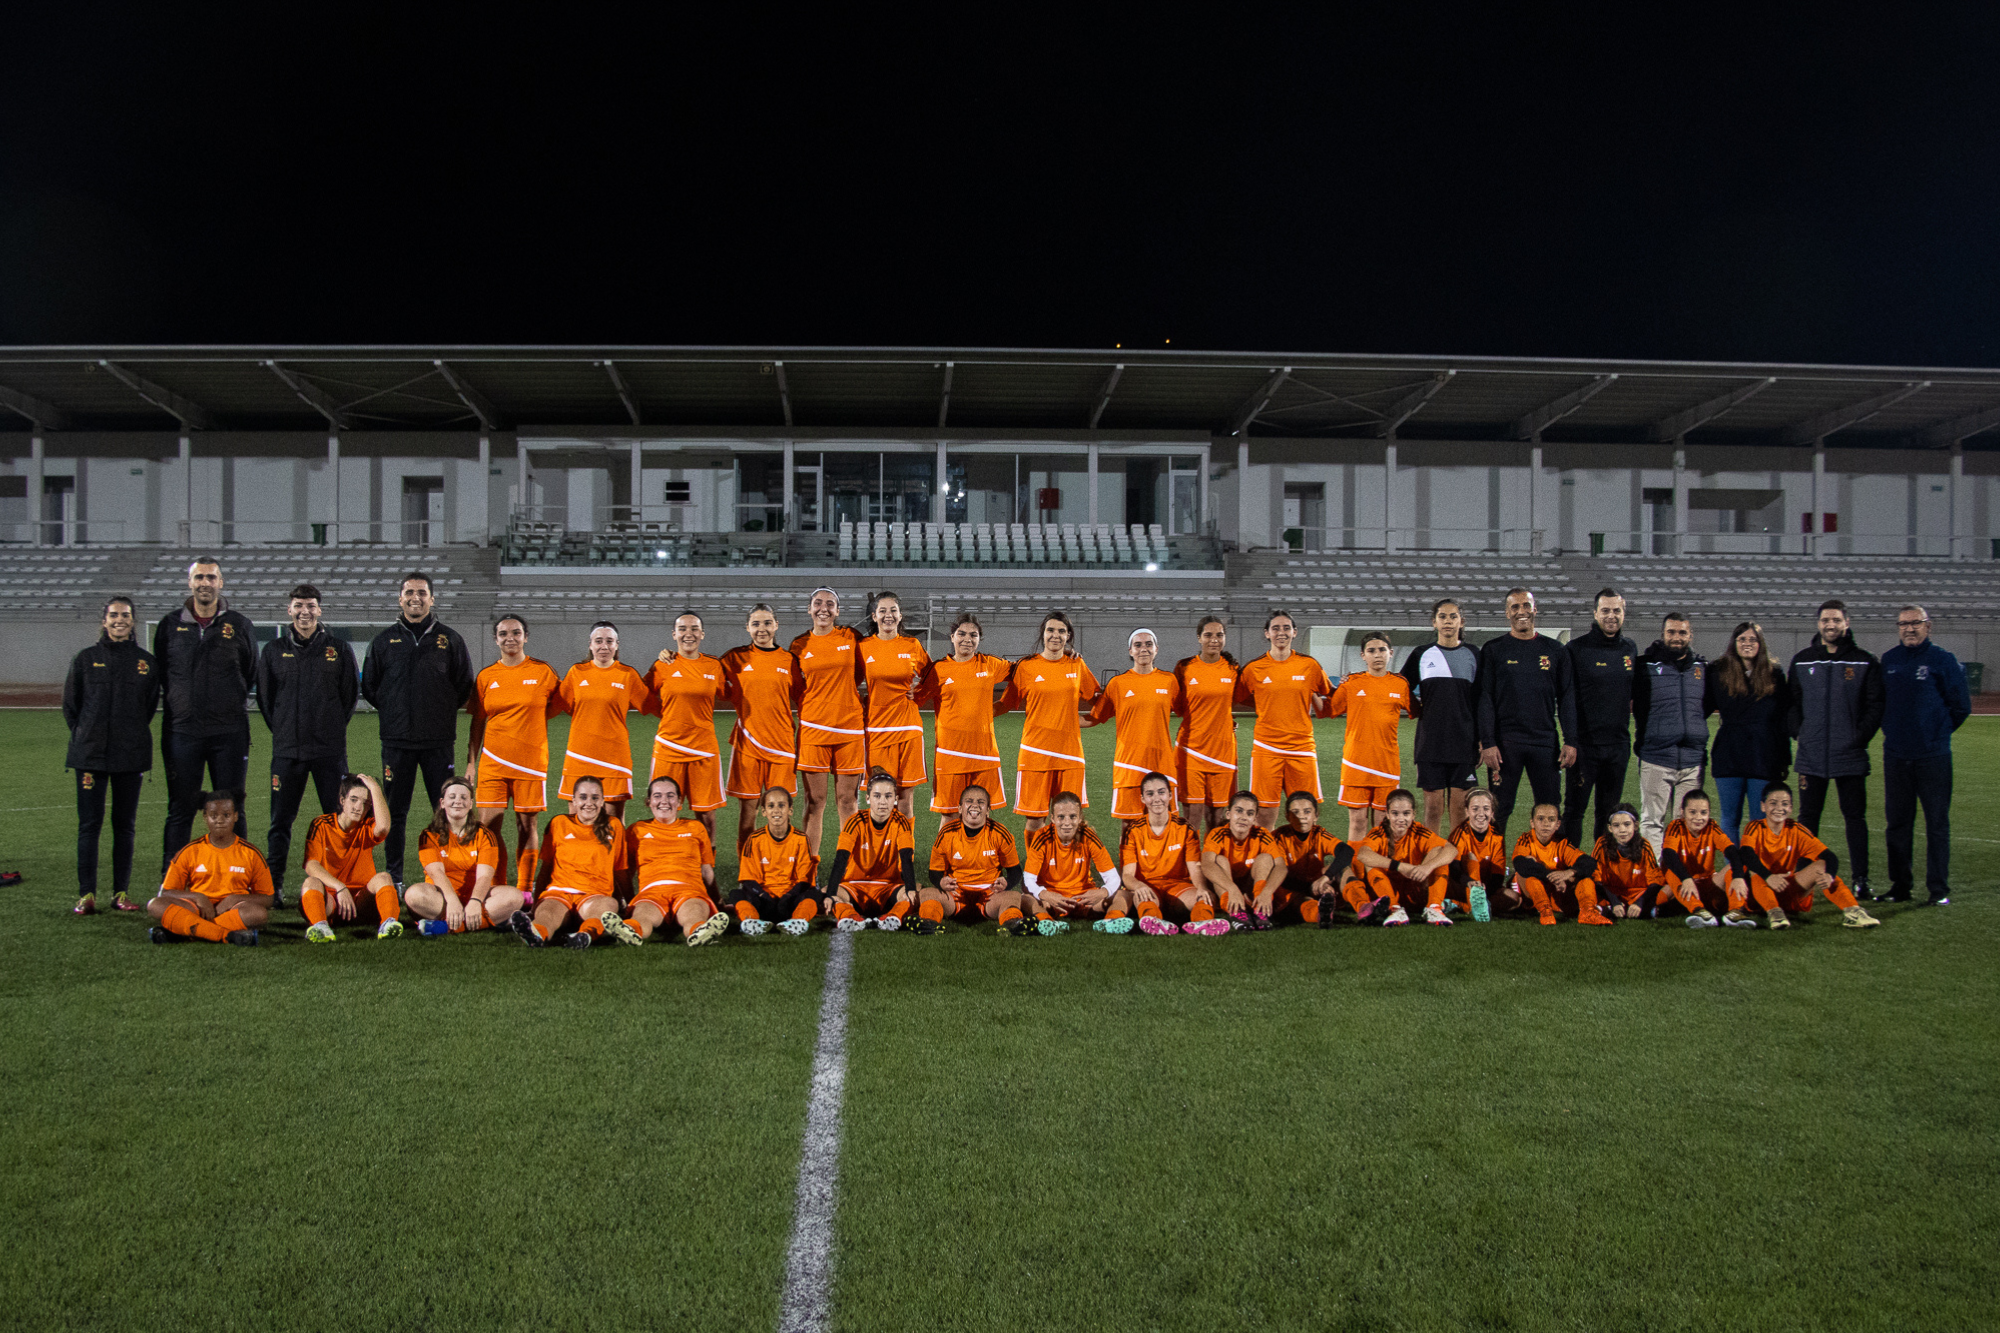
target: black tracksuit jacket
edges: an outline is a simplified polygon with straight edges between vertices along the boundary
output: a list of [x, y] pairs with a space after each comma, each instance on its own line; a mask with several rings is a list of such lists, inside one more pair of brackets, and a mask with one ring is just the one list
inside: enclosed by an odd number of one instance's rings
[[1582, 756], [1600, 760], [1618, 760], [1630, 755], [1630, 720], [1635, 668], [1639, 650], [1627, 636], [1607, 637], [1594, 623], [1590, 631], [1568, 643], [1577, 701], [1578, 732], [1574, 742]]
[[152, 654], [164, 676], [165, 732], [182, 737], [208, 737], [249, 733], [246, 702], [255, 680], [256, 650], [254, 625], [245, 615], [230, 609], [226, 600], [220, 601], [218, 612], [205, 629], [195, 617], [191, 597], [180, 609], [162, 618], [156, 629]]
[[158, 707], [162, 682], [156, 659], [131, 639], [116, 644], [103, 634], [97, 643], [75, 655], [64, 686], [63, 713], [71, 734], [64, 766], [82, 772], [122, 773], [151, 771], [155, 755], [150, 723]]
[[359, 698], [358, 670], [351, 646], [322, 626], [302, 645], [291, 627], [287, 626], [260, 652], [257, 673], [258, 707], [271, 733], [274, 759], [307, 760], [345, 757], [346, 730]]
[[1479, 691], [1478, 727], [1481, 747], [1559, 749], [1565, 737], [1573, 745], [1579, 732], [1571, 658], [1562, 644], [1545, 634], [1526, 641], [1504, 633], [1481, 646], [1477, 680]]
[[381, 743], [388, 748], [425, 749], [456, 745], [457, 715], [471, 693], [475, 675], [465, 643], [457, 632], [441, 624], [434, 614], [417, 626], [400, 619], [371, 642], [361, 681], [361, 695], [378, 711]]

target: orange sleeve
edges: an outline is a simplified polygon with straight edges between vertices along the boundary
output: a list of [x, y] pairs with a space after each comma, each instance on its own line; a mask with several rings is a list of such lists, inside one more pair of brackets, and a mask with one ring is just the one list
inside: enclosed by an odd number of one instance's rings
[[1100, 697], [1101, 687], [1085, 661], [1078, 655], [1077, 659], [1079, 668], [1079, 702], [1089, 703]]
[[274, 886], [268, 864], [261, 854], [252, 849], [250, 876], [250, 893], [270, 896], [274, 894]]
[[544, 827], [538, 854], [539, 858], [539, 864], [544, 866], [552, 865], [555, 847], [554, 832], [556, 821], [552, 819]]
[[482, 826], [474, 841], [474, 866], [485, 865], [497, 871], [501, 857], [501, 847], [497, 836]]
[[1344, 680], [1327, 695], [1326, 702], [1321, 711], [1321, 716], [1330, 717], [1346, 714], [1348, 706], [1348, 681]]
[[[612, 817], [614, 832], [611, 849], [612, 869], [614, 874], [627, 871], [632, 863], [631, 848], [625, 836], [625, 829], [621, 822]], [[608, 811], [604, 817], [610, 818]]]
[[1101, 840], [1093, 839], [1090, 844], [1090, 855], [1093, 866], [1101, 873], [1115, 868], [1110, 852], [1102, 843]]
[[[1095, 723], [1101, 723], [1112, 719], [1115, 713], [1114, 701], [1110, 690], [1100, 690], [1088, 711], [1088, 718]], [[1116, 680], [1115, 675], [1112, 680]]]
[[1040, 877], [1047, 860], [1043, 839], [1038, 836], [1029, 840], [1027, 852], [1022, 864], [1025, 872]]
[[1003, 868], [1020, 866], [1020, 859], [1016, 843], [1011, 832], [1001, 825], [996, 823], [992, 825], [1000, 834], [999, 843], [999, 863]]
[[[162, 885], [162, 891], [187, 891], [190, 880], [190, 874], [184, 853], [178, 854], [172, 859]], [[306, 856], [311, 859], [310, 848]]]
[[949, 864], [947, 842], [947, 835], [942, 829], [934, 841], [928, 864], [929, 870], [940, 874], [949, 874]]
[[419, 855], [420, 863], [426, 866], [443, 863], [445, 858], [439, 837], [433, 830], [427, 829], [422, 834], [419, 841]]

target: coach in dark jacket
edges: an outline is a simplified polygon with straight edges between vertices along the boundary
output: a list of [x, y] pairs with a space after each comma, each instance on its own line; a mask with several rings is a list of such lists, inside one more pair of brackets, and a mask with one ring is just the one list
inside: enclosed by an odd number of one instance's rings
[[419, 771], [434, 808], [453, 766], [459, 711], [469, 698], [474, 680], [468, 649], [460, 635], [436, 619], [430, 578], [419, 571], [404, 578], [399, 596], [400, 620], [371, 641], [362, 675], [361, 692], [379, 714], [384, 785], [392, 826], [384, 844], [386, 868], [400, 887], [404, 881], [404, 850], [407, 819]]
[[1732, 842], [1739, 842], [1745, 804], [1752, 824], [1758, 818], [1766, 785], [1783, 779], [1791, 766], [1791, 745], [1787, 722], [1790, 704], [1789, 686], [1784, 672], [1773, 660], [1761, 629], [1751, 621], [1737, 625], [1726, 653], [1708, 664], [1704, 709], [1720, 719], [1711, 747], [1709, 769], [1715, 788], [1715, 819]]
[[1829, 600], [1819, 607], [1816, 639], [1792, 658], [1789, 672], [1791, 703], [1788, 726], [1797, 743], [1794, 765], [1799, 777], [1799, 822], [1816, 834], [1830, 784], [1837, 790], [1849, 850], [1850, 884], [1857, 896], [1868, 896], [1869, 834], [1867, 823], [1866, 777], [1871, 770], [1868, 747], [1883, 722], [1884, 696], [1879, 660], [1854, 644], [1843, 601]]
[[65, 682], [62, 713], [71, 733], [65, 764], [76, 774], [78, 818], [77, 865], [80, 913], [94, 912], [99, 845], [108, 788], [112, 798], [114, 905], [121, 910], [140, 910], [126, 898], [136, 842], [136, 814], [145, 775], [153, 767], [154, 753], [151, 725], [161, 694], [161, 675], [155, 658], [135, 642], [135, 611], [130, 599], [119, 595], [105, 605], [100, 640], [74, 657]]
[[347, 774], [346, 730], [359, 698], [358, 668], [349, 643], [332, 635], [321, 622], [320, 592], [312, 584], [300, 584], [290, 591], [288, 609], [291, 621], [259, 654], [257, 679], [258, 707], [272, 735], [271, 816], [266, 855], [275, 890], [282, 892], [293, 827], [308, 779], [316, 790], [323, 813], [336, 812], [339, 781]]
[[243, 810], [250, 741], [247, 700], [255, 678], [256, 650], [254, 624], [224, 601], [221, 564], [205, 556], [190, 563], [188, 578], [189, 596], [183, 606], [160, 620], [152, 649], [163, 677], [164, 707], [162, 738], [168, 793], [161, 873], [189, 840], [197, 797], [207, 789], [234, 792], [238, 805], [237, 836], [248, 838]]
[[1488, 768], [1495, 804], [1495, 826], [1505, 833], [1522, 774], [1528, 775], [1535, 802], [1560, 805], [1561, 789], [1559, 770], [1575, 763], [1578, 726], [1570, 658], [1558, 641], [1536, 631], [1538, 611], [1531, 591], [1516, 588], [1508, 593], [1504, 608], [1511, 631], [1482, 644], [1477, 672], [1480, 763]]
[[[1568, 643], [1577, 701], [1577, 762], [1569, 771], [1566, 783], [1564, 818], [1565, 836], [1574, 847], [1591, 846], [1604, 831], [1611, 809], [1621, 801], [1632, 750], [1630, 729], [1637, 646], [1621, 633], [1626, 608], [1624, 599], [1614, 588], [1604, 588], [1596, 596], [1591, 630]], [[1583, 815], [1594, 793], [1596, 810], [1589, 843], [1583, 840]]]
[[1949, 817], [1953, 779], [1951, 736], [1970, 714], [1970, 696], [1964, 672], [1954, 655], [1929, 640], [1929, 618], [1924, 608], [1913, 604], [1902, 607], [1898, 615], [1899, 644], [1884, 654], [1880, 662], [1885, 704], [1882, 727], [1886, 816], [1885, 827], [1890, 887], [1885, 899], [1908, 902], [1912, 897], [1914, 824], [1919, 801], [1925, 815], [1927, 905], [1941, 905], [1949, 901], [1950, 827]]
[[1663, 619], [1661, 638], [1651, 645], [1641, 660], [1633, 691], [1635, 743], [1640, 763], [1641, 831], [1658, 854], [1667, 824], [1674, 818], [1684, 794], [1700, 785], [1708, 740], [1704, 706], [1706, 665], [1692, 650], [1691, 623], [1683, 613], [1671, 612]]

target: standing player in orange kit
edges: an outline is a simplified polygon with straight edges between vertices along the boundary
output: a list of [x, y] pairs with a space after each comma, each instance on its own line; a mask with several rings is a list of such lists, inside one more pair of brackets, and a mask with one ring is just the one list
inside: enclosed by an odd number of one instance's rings
[[474, 818], [474, 790], [466, 778], [455, 776], [445, 781], [432, 822], [419, 838], [419, 859], [424, 871], [424, 881], [407, 887], [404, 904], [418, 917], [417, 932], [426, 936], [481, 930], [506, 922], [524, 901], [521, 889], [496, 884], [503, 853], [497, 836]]
[[1258, 805], [1258, 820], [1266, 829], [1273, 827], [1287, 792], [1306, 791], [1323, 801], [1312, 718], [1334, 689], [1317, 660], [1295, 651], [1296, 624], [1284, 610], [1271, 612], [1264, 632], [1270, 651], [1242, 667], [1235, 690], [1235, 702], [1252, 704], [1258, 714], [1253, 728], [1250, 789]]
[[588, 658], [572, 666], [560, 685], [561, 702], [571, 718], [558, 793], [560, 800], [572, 799], [574, 779], [587, 775], [600, 778], [613, 817], [621, 819], [632, 792], [633, 773], [628, 713], [657, 713], [643, 677], [634, 668], [618, 660], [619, 631], [611, 621], [598, 621], [590, 628]]
[[310, 943], [334, 943], [336, 938], [328, 916], [351, 922], [358, 914], [357, 898], [364, 893], [371, 899], [378, 922], [377, 939], [403, 935], [398, 897], [392, 875], [376, 869], [373, 850], [387, 838], [391, 825], [386, 799], [380, 786], [368, 775], [352, 775], [341, 780], [337, 792], [337, 811], [316, 817], [309, 829], [304, 852], [300, 907], [309, 924], [305, 937]]
[[1861, 906], [1837, 873], [1837, 858], [1812, 832], [1792, 820], [1793, 798], [1789, 785], [1775, 781], [1766, 787], [1762, 801], [1764, 819], [1746, 828], [1736, 856], [1737, 871], [1747, 882], [1750, 893], [1766, 911], [1770, 930], [1790, 928], [1790, 913], [1806, 914], [1811, 909], [1816, 889], [1842, 910], [1844, 926], [1863, 930], [1881, 924]]
[[1087, 779], [1080, 735], [1079, 708], [1092, 702], [1100, 691], [1096, 679], [1081, 656], [1071, 650], [1075, 629], [1064, 612], [1054, 610], [1044, 617], [1040, 631], [1041, 650], [1015, 663], [1009, 677], [1007, 705], [1019, 705], [1025, 713], [1018, 755], [1015, 812], [1024, 817], [1024, 832], [1030, 837], [1046, 823], [1054, 794], [1066, 790], [1076, 793], [1084, 806], [1088, 806]]
[[1532, 807], [1530, 829], [1518, 837], [1514, 847], [1513, 867], [1523, 893], [1535, 904], [1542, 926], [1557, 925], [1557, 908], [1566, 907], [1575, 911], [1580, 925], [1611, 925], [1613, 921], [1599, 910], [1598, 896], [1592, 876], [1595, 870], [1594, 858], [1577, 850], [1563, 838], [1561, 809], [1552, 802], [1541, 802]]
[[1181, 930], [1180, 922], [1214, 921], [1214, 905], [1201, 864], [1200, 835], [1174, 809], [1173, 785], [1162, 772], [1144, 776], [1139, 789], [1146, 818], [1126, 828], [1119, 851], [1122, 883], [1101, 926], [1108, 933], [1121, 933], [1110, 922], [1128, 914], [1136, 916], [1140, 930], [1147, 935], [1173, 935]]
[[868, 768], [889, 775], [897, 786], [897, 806], [906, 818], [913, 815], [914, 789], [927, 781], [923, 753], [924, 736], [920, 713], [910, 696], [911, 686], [932, 662], [922, 640], [901, 633], [903, 614], [897, 594], [885, 591], [877, 594], [871, 617], [874, 633], [861, 641], [861, 652], [866, 686], [865, 717]]
[[984, 808], [1003, 808], [1007, 802], [993, 718], [1009, 706], [1005, 696], [996, 701], [995, 691], [1006, 686], [1011, 662], [979, 652], [983, 631], [977, 618], [967, 611], [956, 618], [950, 632], [952, 656], [932, 662], [911, 684], [911, 696], [917, 703], [931, 703], [936, 711], [931, 810], [940, 814], [959, 810], [963, 792], [976, 784], [986, 795]]
[[1748, 900], [1747, 883], [1735, 876], [1729, 859], [1734, 845], [1712, 816], [1711, 799], [1698, 787], [1683, 793], [1680, 814], [1664, 832], [1660, 857], [1668, 890], [1688, 912], [1690, 928], [1721, 926], [1755, 929], [1756, 921], [1744, 910]]
[[1349, 840], [1360, 840], [1380, 821], [1390, 791], [1400, 786], [1399, 718], [1410, 715], [1409, 685], [1403, 677], [1390, 673], [1391, 646], [1387, 634], [1373, 631], [1363, 638], [1362, 653], [1366, 670], [1346, 676], [1326, 702], [1327, 716], [1347, 715], [1338, 801], [1349, 813]]
[[752, 642], [725, 652], [721, 659], [726, 695], [737, 716], [732, 731], [728, 794], [739, 802], [738, 847], [751, 835], [763, 793], [774, 786], [791, 793], [796, 789], [797, 745], [793, 712], [804, 695], [804, 678], [795, 654], [777, 644], [778, 624], [773, 608], [761, 602], [751, 609], [745, 625]]
[[855, 781], [866, 769], [866, 729], [860, 690], [864, 677], [859, 635], [850, 627], [836, 623], [839, 610], [837, 594], [825, 587], [814, 590], [809, 603], [812, 630], [795, 638], [790, 646], [800, 665], [806, 691], [799, 705], [799, 769], [807, 798], [801, 827], [816, 856], [821, 846], [830, 785], [833, 789], [832, 801], [842, 825], [855, 811]]
[[1169, 717], [1179, 704], [1180, 690], [1175, 674], [1156, 669], [1157, 637], [1151, 629], [1138, 629], [1127, 638], [1133, 668], [1110, 677], [1081, 726], [1090, 727], [1115, 718], [1116, 728], [1112, 783], [1112, 813], [1129, 827], [1146, 817], [1139, 793], [1140, 781], [1150, 772], [1168, 773], [1175, 751], [1169, 732]]
[[731, 917], [718, 910], [713, 899], [714, 847], [699, 820], [679, 820], [680, 793], [672, 778], [661, 777], [648, 784], [647, 805], [652, 817], [628, 826], [624, 835], [632, 892], [625, 917], [607, 908], [597, 921], [604, 935], [630, 945], [641, 945], [670, 921], [678, 923], [690, 948], [712, 943], [725, 933]]
[[1210, 830], [1202, 841], [1202, 868], [1224, 920], [1190, 923], [1185, 930], [1193, 934], [1227, 934], [1231, 922], [1242, 928], [1264, 929], [1270, 925], [1268, 916], [1254, 914], [1257, 901], [1271, 901], [1272, 891], [1283, 883], [1285, 868], [1272, 834], [1258, 823], [1259, 800], [1249, 792], [1239, 792], [1228, 802], [1226, 823]]
[[1197, 631], [1199, 654], [1180, 660], [1173, 669], [1179, 691], [1175, 711], [1183, 719], [1175, 742], [1175, 774], [1184, 818], [1203, 832], [1219, 823], [1237, 783], [1237, 744], [1234, 711], [1239, 665], [1225, 649], [1228, 628], [1220, 618], [1210, 615], [1201, 620]]
[[936, 835], [928, 862], [930, 886], [920, 889], [917, 935], [937, 934], [947, 917], [962, 921], [994, 920], [1002, 931], [1018, 936], [1034, 933], [1024, 913], [1021, 860], [1011, 831], [988, 817], [990, 807], [984, 788], [976, 784], [966, 786], [960, 796], [957, 816], [943, 821]]
[[547, 805], [548, 719], [562, 710], [559, 675], [549, 663], [525, 654], [529, 630], [520, 616], [508, 613], [496, 620], [495, 641], [502, 657], [476, 674], [468, 709], [472, 717], [465, 775], [474, 784], [479, 821], [498, 836], [510, 800], [516, 812], [517, 885], [525, 891], [536, 881], [536, 819]]
[[1399, 787], [1389, 792], [1384, 801], [1386, 818], [1357, 845], [1355, 861], [1367, 878], [1373, 897], [1388, 899], [1389, 910], [1382, 923], [1385, 927], [1409, 924], [1409, 907], [1421, 901], [1424, 924], [1450, 927], [1452, 923], [1444, 910], [1450, 865], [1459, 855], [1454, 845], [1417, 821], [1415, 795]]
[[[1023, 882], [1031, 898], [1038, 932], [1046, 937], [1066, 932], [1072, 919], [1102, 924], [1122, 881], [1110, 852], [1084, 820], [1079, 797], [1065, 790], [1052, 798], [1050, 821], [1030, 838], [1023, 866]], [[1123, 933], [1131, 927], [1128, 919], [1123, 929], [1107, 933]]]
[[207, 835], [185, 845], [171, 860], [158, 894], [146, 906], [156, 923], [149, 931], [153, 944], [175, 943], [194, 938], [243, 946], [255, 946], [274, 897], [270, 871], [261, 854], [234, 832], [239, 818], [238, 799], [231, 791], [208, 792], [200, 803]]
[[673, 623], [674, 649], [661, 651], [646, 680], [660, 717], [654, 742], [649, 779], [670, 776], [713, 842], [715, 832], [713, 811], [723, 806], [719, 751], [715, 735], [713, 714], [715, 702], [725, 694], [725, 675], [721, 662], [700, 652], [706, 633], [700, 615], [684, 611]]

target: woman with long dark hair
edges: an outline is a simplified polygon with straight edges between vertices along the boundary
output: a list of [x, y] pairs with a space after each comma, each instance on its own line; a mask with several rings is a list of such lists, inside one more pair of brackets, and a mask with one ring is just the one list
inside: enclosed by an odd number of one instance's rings
[[1785, 673], [1772, 656], [1759, 625], [1745, 621], [1735, 627], [1727, 650], [1709, 666], [1705, 688], [1704, 711], [1720, 715], [1721, 723], [1710, 749], [1710, 773], [1715, 778], [1717, 823], [1733, 843], [1739, 841], [1742, 813], [1746, 799], [1754, 821], [1767, 785], [1783, 779], [1791, 766], [1791, 747], [1785, 719], [1790, 695]]

